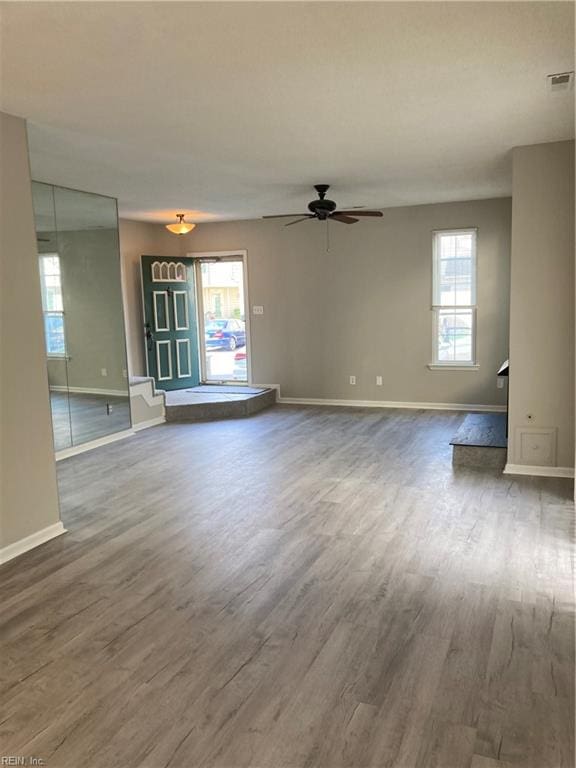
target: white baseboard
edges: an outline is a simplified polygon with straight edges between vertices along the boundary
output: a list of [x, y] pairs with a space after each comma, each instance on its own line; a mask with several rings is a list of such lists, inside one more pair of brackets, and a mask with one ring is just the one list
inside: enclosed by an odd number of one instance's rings
[[277, 400], [279, 403], [281, 393], [279, 384], [262, 384], [250, 383], [249, 386], [253, 388], [270, 389], [275, 389], [277, 393]]
[[160, 405], [164, 407], [165, 403], [165, 397], [164, 393], [157, 393], [158, 391], [154, 389], [153, 385], [150, 383], [143, 382], [130, 386], [130, 398], [142, 397], [148, 407], [156, 407]]
[[5, 563], [22, 554], [66, 532], [62, 522], [58, 522], [5, 547], [0, 550], [0, 564]]
[[133, 431], [136, 432], [155, 426], [162, 424], [166, 422], [165, 416], [161, 416], [149, 420], [134, 424], [133, 427]]
[[447, 403], [412, 402], [390, 401], [362, 400], [328, 399], [298, 398], [281, 397], [277, 398], [279, 404], [293, 404], [327, 406], [359, 407], [366, 408], [387, 408], [410, 409], [485, 412], [506, 412], [506, 406], [502, 405]]
[[107, 396], [128, 397], [129, 395], [128, 389], [124, 390], [100, 389], [94, 388], [74, 387], [70, 387], [59, 385], [50, 385], [50, 391], [61, 392], [66, 392], [84, 394], [91, 394], [103, 396]]
[[504, 474], [515, 475], [570, 478], [574, 478], [575, 474], [574, 468], [568, 467], [547, 466], [529, 465], [513, 464], [507, 463], [503, 471]]
[[135, 434], [134, 429], [130, 429], [104, 436], [95, 440], [88, 442], [59, 451], [55, 455], [56, 461], [58, 461], [80, 454], [98, 447], [109, 444], [134, 435]]

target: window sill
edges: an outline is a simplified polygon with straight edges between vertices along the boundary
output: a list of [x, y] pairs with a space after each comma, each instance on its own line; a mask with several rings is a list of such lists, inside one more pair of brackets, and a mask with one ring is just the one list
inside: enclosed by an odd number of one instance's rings
[[480, 367], [479, 364], [465, 364], [428, 364], [428, 369], [432, 371], [478, 371]]

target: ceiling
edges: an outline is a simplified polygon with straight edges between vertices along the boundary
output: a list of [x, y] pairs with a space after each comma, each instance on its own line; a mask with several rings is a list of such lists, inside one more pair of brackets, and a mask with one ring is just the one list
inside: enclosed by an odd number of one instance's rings
[[570, 2], [206, 2], [15, 2], [2, 4], [2, 110], [28, 119], [32, 170], [36, 179], [117, 197], [121, 217], [167, 222], [180, 210], [197, 222], [301, 211], [313, 196], [312, 183], [332, 183], [330, 194], [341, 207], [355, 205], [378, 207], [503, 196], [511, 193], [510, 151], [513, 146], [566, 139], [574, 136], [574, 93], [549, 94], [545, 75], [574, 69], [574, 5]]

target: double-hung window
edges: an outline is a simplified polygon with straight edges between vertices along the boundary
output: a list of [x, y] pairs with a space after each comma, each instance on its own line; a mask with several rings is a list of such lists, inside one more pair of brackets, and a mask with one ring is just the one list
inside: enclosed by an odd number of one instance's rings
[[432, 368], [469, 367], [476, 368], [476, 229], [463, 229], [461, 230], [439, 231], [433, 232], [433, 351]]
[[66, 357], [66, 349], [62, 292], [60, 265], [60, 260], [58, 254], [44, 254], [39, 257], [40, 265], [40, 273], [46, 349], [48, 357]]

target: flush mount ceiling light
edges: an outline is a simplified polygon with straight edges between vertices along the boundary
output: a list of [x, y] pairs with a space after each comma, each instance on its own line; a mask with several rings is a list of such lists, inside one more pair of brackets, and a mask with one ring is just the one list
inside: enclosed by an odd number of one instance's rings
[[171, 232], [178, 235], [182, 235], [187, 233], [193, 230], [197, 226], [193, 223], [184, 222], [184, 218], [185, 214], [177, 214], [178, 222], [174, 224], [169, 224], [165, 227]]

